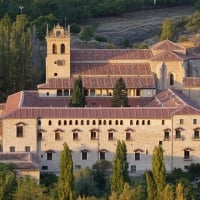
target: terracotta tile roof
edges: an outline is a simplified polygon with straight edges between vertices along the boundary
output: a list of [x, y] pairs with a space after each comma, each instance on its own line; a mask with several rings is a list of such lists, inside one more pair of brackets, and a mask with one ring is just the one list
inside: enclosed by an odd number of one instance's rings
[[120, 76], [127, 75], [133, 76], [140, 75], [152, 75], [151, 68], [149, 63], [134, 63], [130, 64], [124, 63], [120, 64], [108, 63], [72, 63], [71, 66], [72, 72], [71, 70], [72, 75], [78, 75], [82, 76], [83, 75], [95, 76], [100, 75]]
[[[109, 89], [114, 88], [116, 83], [119, 78], [120, 77], [82, 77], [83, 86], [88, 89], [107, 89], [105, 88]], [[123, 77], [123, 78], [126, 84], [126, 88], [155, 88], [155, 78], [152, 74], [151, 76], [141, 76]], [[38, 85], [39, 90], [40, 89], [58, 89], [58, 88], [62, 89], [66, 89], [73, 88], [73, 83], [75, 79], [76, 78], [52, 78], [50, 79], [49, 79], [47, 84], [44, 84]]]
[[183, 79], [183, 84], [184, 88], [200, 88], [200, 77], [187, 77]]
[[155, 44], [150, 47], [151, 50], [164, 50], [171, 51], [182, 50], [186, 50], [185, 48], [177, 44], [172, 42], [173, 41], [168, 40], [164, 40]]
[[129, 59], [136, 60], [147, 60], [151, 58], [152, 57], [152, 53], [151, 50], [147, 49], [105, 49], [72, 49], [71, 52], [71, 62], [78, 61], [95, 61], [99, 60], [103, 61], [108, 60], [131, 60]]
[[182, 61], [186, 59], [186, 56], [184, 59], [184, 56], [181, 56], [176, 53], [169, 51], [165, 51], [161, 53], [154, 56], [153, 56], [151, 60], [154, 61], [164, 61], [162, 62], [167, 61]]

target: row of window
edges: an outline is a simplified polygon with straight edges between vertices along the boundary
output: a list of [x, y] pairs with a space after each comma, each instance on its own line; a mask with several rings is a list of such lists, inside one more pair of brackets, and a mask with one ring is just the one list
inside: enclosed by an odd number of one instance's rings
[[[29, 146], [25, 146], [24, 149], [25, 152], [30, 152], [31, 151], [31, 147]], [[10, 152], [15, 152], [16, 151], [15, 146], [10, 146]]]
[[[124, 124], [123, 120], [67, 120], [69, 121], [65, 120], [63, 121], [63, 125], [73, 125], [73, 121], [74, 123], [74, 125], [98, 125], [122, 125]], [[151, 125], [151, 121], [149, 120], [135, 120], [135, 125]], [[130, 120], [129, 123], [129, 125], [134, 125], [134, 120]], [[58, 120], [58, 124], [59, 126], [62, 125], [62, 120]], [[193, 124], [197, 124], [197, 119], [193, 119]], [[165, 125], [165, 120], [161, 120], [161, 125]], [[48, 123], [48, 125], [52, 125], [52, 120], [49, 120]], [[180, 119], [180, 124], [183, 124], [184, 122], [184, 120], [182, 119]], [[40, 127], [41, 123], [41, 120], [38, 120], [38, 124]]]

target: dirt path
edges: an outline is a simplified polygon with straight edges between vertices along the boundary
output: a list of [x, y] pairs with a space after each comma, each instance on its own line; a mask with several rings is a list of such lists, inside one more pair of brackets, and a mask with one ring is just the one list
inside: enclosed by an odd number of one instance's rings
[[125, 14], [119, 17], [97, 18], [89, 20], [88, 24], [98, 23], [99, 25], [95, 33], [104, 36], [109, 39], [107, 40], [118, 45], [122, 45], [124, 40], [128, 39], [131, 44], [137, 42], [141, 42], [148, 39], [156, 36], [161, 26], [164, 19], [169, 18], [177, 19], [183, 16], [187, 16], [191, 15], [194, 11], [193, 7], [177, 7], [173, 8], [159, 9], [142, 11], [131, 13]]

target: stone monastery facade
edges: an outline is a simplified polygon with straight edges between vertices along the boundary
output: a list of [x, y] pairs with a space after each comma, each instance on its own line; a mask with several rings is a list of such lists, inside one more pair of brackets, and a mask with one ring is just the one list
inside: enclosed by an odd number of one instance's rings
[[[9, 96], [5, 105], [1, 105], [1, 140], [2, 153], [0, 153], [0, 162], [12, 162], [16, 164], [18, 170], [21, 174], [28, 173], [39, 178], [38, 171], [59, 173], [59, 156], [65, 141], [69, 146], [73, 157], [74, 169], [87, 167], [91, 168], [94, 163], [100, 160], [113, 161], [117, 140], [124, 140], [127, 147], [127, 156], [129, 164], [129, 171], [131, 175], [137, 175], [151, 168], [151, 157], [154, 146], [161, 144], [164, 150], [165, 167], [169, 171], [176, 167], [186, 170], [191, 163], [200, 161], [200, 61], [200, 55], [192, 54], [183, 47], [168, 40], [164, 40], [146, 49], [70, 49], [70, 32], [57, 24], [51, 32], [47, 31], [46, 39], [47, 45], [46, 70], [46, 83], [38, 85], [37, 91], [20, 91]], [[120, 77], [124, 79], [127, 88], [130, 107], [111, 107], [110, 104], [115, 84]], [[73, 81], [80, 76], [82, 78], [83, 84], [86, 89], [86, 96], [87, 106], [83, 108], [68, 107], [73, 90]]]

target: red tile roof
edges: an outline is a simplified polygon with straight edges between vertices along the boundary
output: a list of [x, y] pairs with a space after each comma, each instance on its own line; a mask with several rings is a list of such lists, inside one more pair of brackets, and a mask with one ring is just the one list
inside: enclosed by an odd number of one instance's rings
[[177, 44], [172, 42], [173, 41], [168, 40], [164, 40], [160, 42], [155, 44], [150, 47], [151, 50], [164, 50], [168, 51], [185, 50], [187, 49]]
[[133, 64], [125, 63], [120, 64], [108, 63], [72, 63], [71, 66], [71, 71], [72, 75], [78, 75], [82, 76], [82, 75], [97, 76], [104, 75], [115, 76], [119, 76], [119, 75], [123, 77], [124, 75], [128, 76], [145, 75], [152, 75], [152, 73], [151, 68], [149, 63], [131, 63]]
[[[114, 88], [117, 81], [120, 77], [82, 77], [83, 86], [88, 89], [109, 89]], [[148, 76], [141, 76], [123, 77], [123, 78], [126, 84], [126, 88], [155, 88], [155, 77], [152, 75]], [[75, 79], [75, 78], [52, 78], [48, 80], [47, 84], [44, 84], [38, 85], [39, 90], [40, 89], [66, 89], [73, 88], [73, 83]]]
[[78, 61], [90, 61], [113, 60], [125, 60], [130, 59], [135, 60], [148, 60], [152, 57], [152, 53], [151, 50], [147, 49], [139, 49], [141, 50], [135, 49], [72, 49], [71, 52], [70, 59], [71, 57], [71, 62]]
[[184, 59], [184, 57], [177, 54], [173, 52], [169, 51], [165, 51], [161, 53], [154, 56], [153, 56], [151, 60], [154, 61], [164, 61], [162, 62], [169, 61], [182, 61], [186, 59], [185, 57]]
[[183, 79], [183, 84], [184, 88], [200, 88], [200, 77], [187, 77]]

